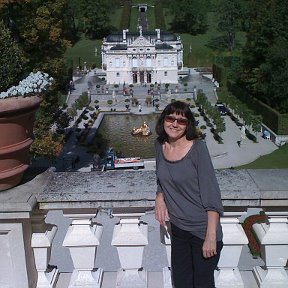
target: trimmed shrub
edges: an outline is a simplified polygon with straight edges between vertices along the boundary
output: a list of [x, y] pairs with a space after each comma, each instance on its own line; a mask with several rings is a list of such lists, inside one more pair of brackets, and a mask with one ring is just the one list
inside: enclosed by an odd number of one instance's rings
[[246, 129], [245, 133], [247, 138], [255, 143], [257, 143], [257, 139], [255, 135], [252, 134]]

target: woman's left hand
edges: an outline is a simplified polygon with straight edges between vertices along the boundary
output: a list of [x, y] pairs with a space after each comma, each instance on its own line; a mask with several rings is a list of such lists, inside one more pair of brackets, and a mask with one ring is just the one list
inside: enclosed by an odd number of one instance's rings
[[218, 212], [212, 211], [207, 211], [208, 217], [208, 223], [206, 235], [203, 245], [202, 249], [204, 258], [209, 258], [215, 256], [217, 253], [216, 231], [219, 221], [219, 216]]
[[217, 247], [216, 240], [217, 239], [211, 238], [206, 236], [205, 240], [204, 241], [202, 249], [203, 253], [203, 257], [205, 258], [209, 258], [215, 256], [217, 254], [216, 245]]

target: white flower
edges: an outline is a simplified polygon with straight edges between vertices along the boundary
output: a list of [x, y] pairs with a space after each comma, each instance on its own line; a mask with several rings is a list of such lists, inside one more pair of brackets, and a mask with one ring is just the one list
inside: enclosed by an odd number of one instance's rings
[[53, 80], [54, 79], [47, 74], [39, 71], [35, 73], [31, 72], [26, 78], [19, 82], [18, 86], [14, 86], [10, 87], [7, 91], [3, 92], [0, 93], [0, 99], [3, 98], [20, 96], [24, 96], [31, 93], [41, 93], [45, 91], [52, 84]]

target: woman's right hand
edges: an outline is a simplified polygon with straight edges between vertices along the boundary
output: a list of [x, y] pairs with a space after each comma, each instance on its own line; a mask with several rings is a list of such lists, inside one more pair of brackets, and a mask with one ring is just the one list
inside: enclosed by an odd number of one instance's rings
[[160, 224], [165, 226], [167, 224], [164, 222], [169, 221], [169, 217], [167, 208], [165, 202], [163, 193], [157, 193], [155, 201], [155, 217], [157, 221], [159, 221]]

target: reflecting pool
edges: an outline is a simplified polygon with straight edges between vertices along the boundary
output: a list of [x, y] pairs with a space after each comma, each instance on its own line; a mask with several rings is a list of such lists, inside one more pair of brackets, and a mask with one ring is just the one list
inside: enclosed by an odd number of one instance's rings
[[[154, 147], [154, 141], [157, 137], [155, 130], [156, 123], [158, 118], [159, 118], [160, 114], [153, 113], [153, 114], [142, 115], [126, 114], [106, 114], [103, 118], [99, 127], [98, 131], [102, 136], [108, 142], [110, 147], [113, 147], [116, 151], [120, 151], [124, 157], [140, 157], [144, 159], [155, 158]], [[131, 135], [131, 132], [134, 127], [140, 127], [145, 121], [150, 128], [153, 133], [149, 136], [135, 136]]]

